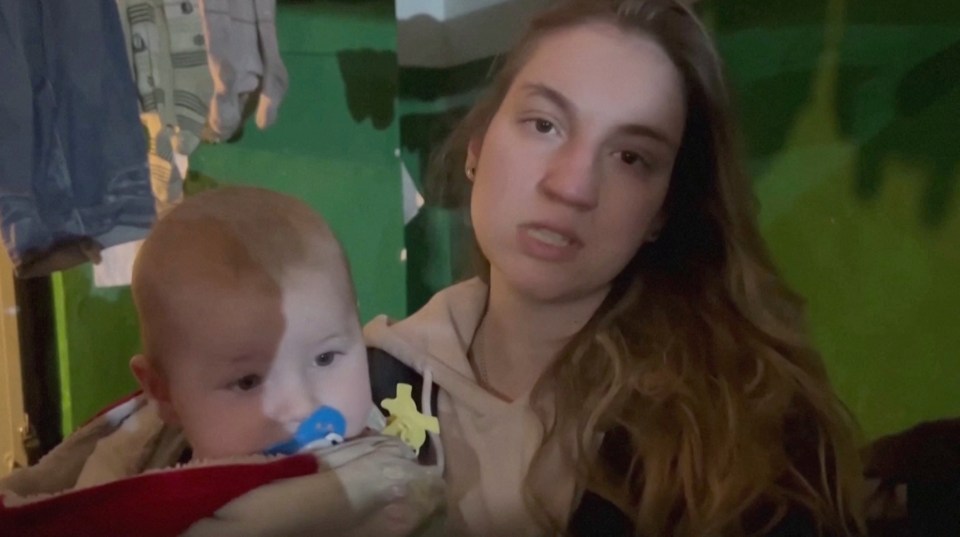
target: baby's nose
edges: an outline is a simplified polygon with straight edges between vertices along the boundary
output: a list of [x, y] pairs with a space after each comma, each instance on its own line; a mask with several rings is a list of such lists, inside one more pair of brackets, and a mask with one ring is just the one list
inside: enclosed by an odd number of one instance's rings
[[279, 423], [290, 426], [295, 429], [297, 425], [308, 417], [319, 405], [319, 401], [309, 393], [301, 383], [267, 384], [263, 399], [264, 414], [269, 418]]

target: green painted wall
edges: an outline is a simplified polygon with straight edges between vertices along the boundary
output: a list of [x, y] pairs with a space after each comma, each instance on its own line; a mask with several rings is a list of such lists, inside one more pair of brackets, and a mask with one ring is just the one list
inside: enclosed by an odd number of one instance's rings
[[380, 0], [355, 3], [321, 2], [281, 4], [277, 20], [281, 53], [290, 74], [290, 89], [282, 105], [279, 123], [261, 132], [250, 122], [240, 142], [215, 146], [202, 146], [191, 158], [191, 169], [218, 182], [262, 186], [295, 195], [307, 201], [326, 218], [345, 246], [357, 286], [362, 319], [366, 320], [379, 313], [402, 316], [406, 310], [405, 268], [400, 255], [404, 247], [399, 158], [395, 155], [399, 145], [399, 129], [395, 121], [397, 89], [396, 44], [393, 2]]
[[946, 0], [905, 3], [894, 0], [781, 2], [742, 0], [705, 4], [736, 86], [760, 202], [762, 227], [786, 279], [808, 299], [812, 329], [840, 394], [858, 417], [868, 438], [899, 430], [920, 421], [960, 415], [960, 191], [960, 153], [955, 132], [960, 125], [960, 3]]
[[93, 288], [91, 266], [82, 267], [54, 274], [52, 278], [52, 285], [57, 337], [58, 366], [61, 390], [61, 425], [64, 437], [105, 405], [134, 390], [136, 385], [127, 365], [129, 360], [139, 349], [139, 340], [135, 313], [128, 288]]
[[[859, 418], [868, 437], [896, 431], [923, 420], [960, 415], [960, 153], [954, 132], [960, 124], [960, 1], [930, 0], [906, 4], [898, 0], [702, 1], [700, 7], [717, 36], [735, 86], [762, 211], [761, 224], [786, 279], [808, 299], [812, 330], [840, 393]], [[453, 279], [463, 232], [460, 217], [430, 205], [402, 230], [395, 148], [402, 137], [403, 160], [417, 180], [427, 152], [442, 136], [457, 110], [469, 104], [486, 72], [486, 60], [444, 71], [404, 69], [396, 81], [392, 2], [281, 3], [279, 18], [281, 49], [291, 74], [291, 89], [277, 125], [262, 133], [251, 127], [238, 144], [201, 148], [192, 158], [194, 189], [209, 181], [257, 184], [300, 195], [324, 213], [342, 238], [351, 257], [364, 319], [382, 311], [398, 317]], [[125, 364], [138, 345], [127, 290], [91, 290], [89, 267], [58, 274], [57, 301], [64, 391], [66, 430], [133, 386]], [[409, 250], [406, 274], [398, 253], [405, 241]], [[398, 92], [400, 120], [394, 123], [396, 99]]]
[[405, 238], [408, 249], [408, 311], [417, 311], [438, 290], [448, 285], [464, 272], [465, 264], [469, 262], [469, 253], [464, 251], [472, 231], [466, 226], [462, 215], [439, 206], [439, 201], [426, 186], [423, 177], [433, 150], [439, 145], [479, 93], [490, 71], [490, 59], [485, 59], [447, 69], [402, 67], [399, 76], [399, 121], [401, 133], [401, 159], [425, 198], [426, 203], [418, 213], [405, 227]]
[[[399, 143], [399, 130], [395, 121], [396, 77], [394, 8], [390, 0], [376, 0], [350, 3], [331, 1], [280, 3], [277, 22], [281, 53], [290, 74], [290, 88], [280, 110], [280, 120], [262, 133], [250, 121], [241, 139], [236, 143], [200, 147], [190, 158], [191, 173], [187, 186], [188, 192], [220, 184], [245, 184], [261, 186], [299, 196], [324, 215], [346, 248], [357, 287], [363, 321], [380, 312], [402, 317], [406, 311], [405, 267], [401, 259], [403, 235], [399, 163], [395, 153]], [[89, 265], [56, 275], [54, 281], [63, 410], [63, 429], [66, 434], [110, 402], [136, 388], [126, 363], [139, 347], [135, 314], [128, 288], [94, 289]]]

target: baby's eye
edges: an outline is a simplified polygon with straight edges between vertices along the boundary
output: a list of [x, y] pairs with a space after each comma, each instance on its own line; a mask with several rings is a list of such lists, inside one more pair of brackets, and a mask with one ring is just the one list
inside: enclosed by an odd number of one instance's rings
[[251, 391], [261, 385], [263, 381], [262, 376], [255, 374], [248, 374], [231, 383], [231, 389], [243, 392]]
[[325, 352], [318, 355], [314, 358], [315, 365], [323, 367], [331, 365], [335, 359], [338, 353], [332, 351], [330, 352]]

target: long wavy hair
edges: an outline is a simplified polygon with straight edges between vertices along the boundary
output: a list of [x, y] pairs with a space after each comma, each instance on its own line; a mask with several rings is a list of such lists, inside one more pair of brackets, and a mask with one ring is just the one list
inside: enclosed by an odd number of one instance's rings
[[[430, 174], [440, 203], [465, 206], [471, 183], [463, 176], [469, 140], [482, 137], [515, 78], [544, 37], [564, 29], [595, 22], [609, 23], [629, 35], [642, 35], [660, 44], [683, 76], [688, 116], [665, 204], [666, 222], [657, 241], [644, 245], [613, 282], [613, 289], [588, 323], [567, 346], [536, 387], [535, 397], [549, 389], [558, 395], [554, 412], [541, 412], [550, 437], [573, 426], [577, 432], [577, 482], [611, 500], [634, 520], [638, 532], [654, 536], [762, 535], [789, 514], [805, 514], [826, 534], [851, 535], [863, 532], [860, 502], [861, 467], [855, 422], [832, 390], [822, 359], [808, 339], [801, 299], [780, 279], [757, 227], [757, 205], [742, 160], [721, 61], [707, 32], [690, 9], [672, 0], [567, 0], [541, 13], [502, 63], [493, 83], [434, 156]], [[548, 525], [562, 532], [563, 521], [550, 520], [531, 483], [546, 477], [536, 458], [527, 478], [527, 498]], [[599, 453], [596, 440], [601, 433], [613, 436]]]

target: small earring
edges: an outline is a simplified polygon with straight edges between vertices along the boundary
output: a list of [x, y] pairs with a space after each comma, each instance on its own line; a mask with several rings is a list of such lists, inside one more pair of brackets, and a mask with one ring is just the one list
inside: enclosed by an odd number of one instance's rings
[[466, 177], [472, 182], [475, 178], [476, 172], [476, 167], [472, 166], [468, 166], [465, 170]]

